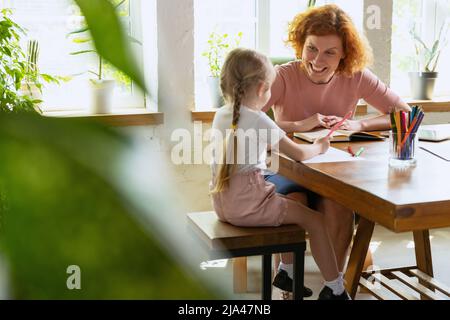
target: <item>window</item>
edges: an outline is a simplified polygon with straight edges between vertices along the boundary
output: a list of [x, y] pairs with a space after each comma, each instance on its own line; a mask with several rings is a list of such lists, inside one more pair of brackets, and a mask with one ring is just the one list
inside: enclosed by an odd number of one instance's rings
[[243, 33], [242, 39], [240, 43], [241, 47], [256, 48], [256, 10], [257, 8], [255, 0], [229, 0], [225, 1], [221, 0], [194, 0], [195, 28], [195, 98], [196, 109], [210, 109], [212, 104], [207, 82], [209, 71], [206, 58], [202, 56], [202, 52], [206, 51], [209, 34], [214, 31], [220, 34], [228, 33], [231, 37], [235, 37], [239, 32]]
[[[41, 72], [72, 79], [59, 85], [47, 84], [43, 92], [44, 110], [84, 110], [89, 105], [90, 91], [88, 79], [94, 77], [88, 72], [98, 70], [98, 60], [95, 54], [88, 54], [70, 55], [74, 52], [91, 48], [89, 43], [75, 43], [72, 36], [68, 36], [69, 32], [79, 29], [82, 25], [83, 19], [77, 6], [71, 0], [7, 0], [2, 2], [2, 7], [12, 8], [15, 21], [28, 31], [27, 37], [23, 37], [23, 44], [25, 48], [27, 39], [35, 39], [39, 41], [40, 50], [39, 67]], [[110, 67], [105, 67], [105, 77], [114, 77], [116, 81], [114, 92], [114, 108], [144, 107], [144, 96], [133, 87], [126, 77]], [[139, 17], [140, 11], [136, 6], [140, 6], [140, 1], [132, 0], [126, 0], [118, 9], [123, 23], [129, 34], [135, 37], [140, 37], [140, 21]], [[142, 48], [137, 44], [136, 53], [138, 61], [142, 61]], [[113, 0], [116, 4], [121, 1]]]
[[[196, 110], [210, 109], [211, 103], [207, 82], [209, 72], [206, 59], [201, 54], [205, 50], [210, 32], [227, 33], [232, 36], [241, 31], [243, 36], [240, 46], [254, 48], [272, 57], [294, 57], [294, 51], [285, 45], [288, 24], [296, 14], [306, 9], [307, 0], [215, 0], [195, 0], [195, 90]], [[362, 31], [363, 7], [363, 0], [337, 0], [333, 1], [317, 0], [316, 6], [331, 3], [335, 3], [345, 10], [352, 18], [358, 28]]]
[[[298, 0], [294, 1], [290, 0], [259, 0], [260, 8], [259, 12], [258, 25], [260, 33], [258, 49], [270, 56], [294, 57], [294, 51], [285, 45], [285, 41], [287, 38], [288, 23], [293, 19], [296, 14], [303, 11], [307, 8], [307, 0]], [[359, 30], [362, 30], [363, 8], [363, 1], [359, 0], [317, 0], [316, 6], [328, 4], [336, 4], [350, 15], [350, 16]]]
[[[440, 27], [444, 21], [450, 17], [450, 0], [394, 0], [393, 19], [392, 52], [391, 75], [391, 87], [401, 95], [406, 97], [410, 96], [410, 90], [408, 72], [417, 70], [415, 62], [415, 52], [414, 43], [409, 32], [414, 22], [417, 23], [421, 37], [427, 43], [433, 43], [439, 32]], [[450, 61], [444, 58], [450, 54], [450, 49], [448, 45], [442, 52], [437, 69], [439, 76], [436, 83], [434, 95], [437, 96], [450, 95], [450, 88], [447, 86], [450, 81], [450, 73], [441, 71], [446, 70], [450, 70]]]

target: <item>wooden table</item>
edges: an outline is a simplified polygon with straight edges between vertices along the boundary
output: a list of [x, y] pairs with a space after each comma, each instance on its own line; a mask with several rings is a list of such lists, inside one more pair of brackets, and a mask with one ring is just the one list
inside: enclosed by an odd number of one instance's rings
[[[388, 141], [372, 142], [332, 143], [333, 147], [344, 150], [351, 143], [353, 150], [358, 150], [361, 145], [366, 149], [361, 156], [367, 160], [361, 161], [309, 164], [296, 162], [284, 155], [280, 155], [280, 173], [322, 196], [329, 198], [357, 212], [361, 218], [357, 228], [345, 277], [350, 295], [354, 298], [359, 284], [365, 286], [379, 299], [414, 298], [411, 294], [397, 290], [395, 279], [400, 281], [419, 292], [423, 299], [439, 299], [431, 289], [437, 288], [450, 298], [450, 289], [433, 279], [433, 269], [428, 229], [450, 227], [450, 163], [443, 160], [421, 149], [417, 150], [417, 167], [402, 170], [390, 168], [388, 164]], [[362, 273], [363, 264], [373, 232], [375, 222], [394, 232], [413, 232], [415, 245], [416, 266], [385, 270], [375, 276], [382, 284], [380, 288], [367, 281], [368, 276]], [[412, 281], [411, 275], [419, 278], [419, 283]]]

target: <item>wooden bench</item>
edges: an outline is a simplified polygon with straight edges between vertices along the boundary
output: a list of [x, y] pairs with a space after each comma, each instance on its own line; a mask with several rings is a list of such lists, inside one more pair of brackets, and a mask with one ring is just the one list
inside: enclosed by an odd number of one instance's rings
[[262, 255], [262, 300], [270, 300], [272, 295], [272, 263], [271, 261], [273, 253], [294, 252], [294, 272], [293, 295], [294, 299], [303, 300], [304, 268], [304, 255], [306, 247], [305, 234], [304, 230], [298, 226], [294, 225], [288, 225], [277, 227], [237, 227], [230, 224], [219, 221], [214, 211], [207, 212], [188, 213], [188, 223], [190, 227], [201, 241], [200, 241], [206, 249], [211, 259], [231, 258]]

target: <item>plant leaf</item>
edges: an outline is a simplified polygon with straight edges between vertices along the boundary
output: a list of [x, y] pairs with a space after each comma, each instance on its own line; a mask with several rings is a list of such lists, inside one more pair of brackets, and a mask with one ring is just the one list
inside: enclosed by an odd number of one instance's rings
[[89, 30], [89, 28], [87, 27], [83, 27], [83, 28], [73, 31], [69, 33], [68, 32], [68, 36], [74, 34], [84, 33], [85, 32]]
[[143, 90], [147, 91], [142, 73], [134, 61], [132, 53], [129, 47], [128, 41], [115, 10], [114, 6], [107, 0], [75, 0], [85, 18], [93, 39], [97, 53], [101, 56], [115, 67], [123, 72], [128, 76]]
[[128, 36], [128, 39], [131, 41], [129, 42], [140, 44], [138, 45], [142, 45], [142, 42], [135, 38], [131, 36]]
[[96, 53], [96, 51], [94, 50], [80, 50], [82, 51], [71, 52], [70, 55], [76, 55], [88, 53]]
[[74, 38], [72, 41], [72, 42], [77, 43], [86, 43], [92, 41], [92, 39], [90, 38]]
[[126, 0], [123, 0], [121, 1], [116, 5], [113, 7], [116, 9], [120, 7]]

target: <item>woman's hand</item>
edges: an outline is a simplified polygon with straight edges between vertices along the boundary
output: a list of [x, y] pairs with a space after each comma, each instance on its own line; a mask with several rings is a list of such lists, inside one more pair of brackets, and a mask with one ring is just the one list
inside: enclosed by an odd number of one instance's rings
[[361, 121], [357, 120], [346, 120], [339, 128], [340, 130], [357, 131], [362, 131], [363, 129], [363, 127]]
[[334, 116], [326, 116], [319, 113], [317, 113], [312, 116], [306, 119], [301, 121], [297, 121], [296, 124], [297, 126], [296, 131], [300, 131], [304, 132], [306, 131], [310, 131], [315, 128], [319, 127], [330, 128], [335, 122], [336, 124], [335, 118], [338, 118]]
[[316, 139], [313, 144], [319, 146], [319, 153], [322, 154], [324, 153], [329, 149], [330, 145], [330, 138], [328, 137], [324, 137], [322, 138]]

